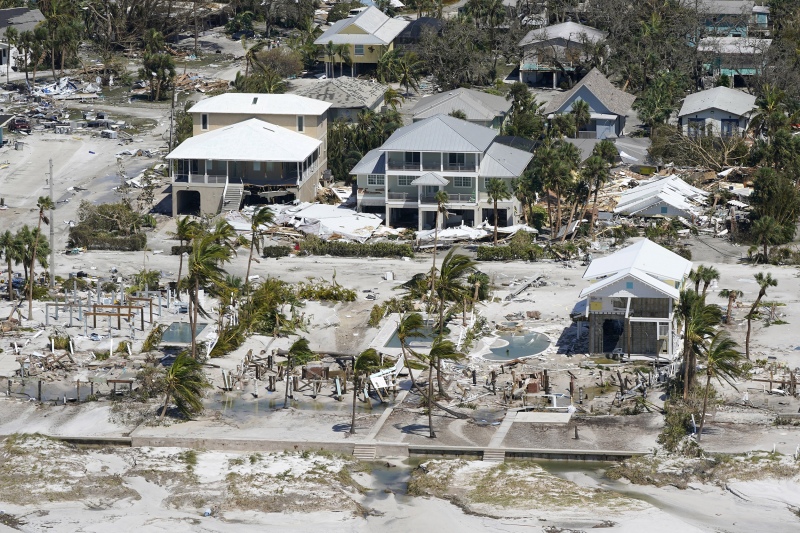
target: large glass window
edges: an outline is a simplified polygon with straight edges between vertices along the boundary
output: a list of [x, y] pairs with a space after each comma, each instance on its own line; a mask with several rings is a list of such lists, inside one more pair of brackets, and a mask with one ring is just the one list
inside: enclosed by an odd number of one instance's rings
[[690, 118], [688, 122], [688, 135], [691, 137], [697, 137], [703, 135], [705, 132], [705, 120], [697, 118]]
[[470, 188], [472, 185], [472, 178], [468, 176], [457, 176], [453, 178], [453, 186], [461, 188]]
[[383, 186], [385, 182], [385, 178], [384, 175], [380, 174], [370, 174], [367, 181], [368, 185], [378, 185]]
[[411, 186], [415, 178], [415, 176], [398, 176], [397, 180], [399, 186]]
[[354, 45], [354, 55], [359, 56], [363, 56], [364, 54], [364, 45], [360, 45], [356, 44], [358, 45]]

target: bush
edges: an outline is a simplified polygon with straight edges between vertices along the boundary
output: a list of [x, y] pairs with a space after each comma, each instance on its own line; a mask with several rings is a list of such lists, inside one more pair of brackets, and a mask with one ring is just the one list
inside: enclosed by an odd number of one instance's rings
[[192, 245], [178, 246], [177, 245], [171, 247], [171, 255], [180, 255], [184, 253], [191, 253], [192, 249]]
[[79, 222], [69, 230], [69, 247], [84, 247], [88, 249], [101, 250], [138, 251], [146, 248], [147, 240], [146, 235], [138, 230], [146, 221], [125, 202], [95, 205], [82, 201], [78, 211]]
[[309, 234], [300, 244], [301, 251], [311, 255], [329, 255], [339, 257], [413, 257], [413, 250], [409, 244], [398, 244], [386, 242], [382, 242], [371, 244], [365, 244], [340, 241], [324, 241], [317, 237]]
[[288, 256], [292, 252], [292, 248], [288, 246], [269, 246], [262, 248], [261, 254], [263, 258], [273, 258], [284, 257]]
[[343, 287], [337, 284], [333, 284], [322, 281], [313, 280], [307, 283], [303, 282], [299, 283], [296, 288], [296, 297], [299, 299], [323, 301], [350, 302], [355, 301], [356, 297], [356, 291]]
[[545, 250], [540, 246], [533, 242], [533, 236], [527, 232], [522, 231], [515, 233], [508, 246], [479, 246], [477, 250], [477, 259], [481, 261], [503, 261], [520, 260], [535, 261], [539, 260], [545, 256]]

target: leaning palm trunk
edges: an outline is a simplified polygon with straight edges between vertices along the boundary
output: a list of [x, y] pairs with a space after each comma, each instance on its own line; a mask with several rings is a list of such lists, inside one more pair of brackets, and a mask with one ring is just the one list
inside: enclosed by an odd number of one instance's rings
[[691, 362], [690, 359], [690, 347], [689, 340], [685, 337], [683, 353], [684, 371], [684, 383], [683, 400], [687, 402], [688, 398], [690, 385], [690, 378], [691, 380], [690, 371]]
[[578, 202], [577, 199], [572, 205], [570, 212], [569, 218], [564, 233], [561, 238], [561, 243], [564, 243], [570, 227], [573, 221]]
[[356, 418], [356, 404], [357, 400], [358, 380], [358, 376], [354, 369], [353, 386], [352, 416], [351, 421], [350, 434], [355, 434], [356, 432], [355, 428]]
[[436, 436], [433, 426], [432, 417], [432, 413], [434, 404], [433, 399], [433, 361], [429, 361], [428, 388], [428, 396], [427, 400], [428, 406], [429, 434], [429, 438], [435, 438]]
[[697, 442], [699, 443], [701, 439], [703, 431], [704, 423], [707, 410], [707, 402], [709, 393], [711, 376], [711, 372], [707, 372], [707, 381], [705, 387], [703, 404], [702, 409], [702, 413], [701, 417], [700, 424], [697, 436]]
[[163, 420], [167, 411], [170, 397], [171, 395], [169, 390], [168, 389], [165, 396], [163, 408], [160, 417]]

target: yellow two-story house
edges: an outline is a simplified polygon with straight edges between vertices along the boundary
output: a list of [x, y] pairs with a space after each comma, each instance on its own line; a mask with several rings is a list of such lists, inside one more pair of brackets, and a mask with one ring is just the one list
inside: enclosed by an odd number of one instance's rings
[[[349, 45], [349, 62], [352, 66], [352, 75], [359, 73], [359, 67], [365, 65], [376, 66], [383, 54], [393, 49], [395, 39], [410, 22], [402, 20], [390, 18], [373, 5], [355, 16], [337, 21], [314, 42], [316, 45], [324, 47], [331, 43], [335, 45]], [[332, 67], [331, 62], [335, 64], [346, 63], [339, 55], [325, 56], [326, 67]], [[325, 72], [334, 72], [332, 68]]]

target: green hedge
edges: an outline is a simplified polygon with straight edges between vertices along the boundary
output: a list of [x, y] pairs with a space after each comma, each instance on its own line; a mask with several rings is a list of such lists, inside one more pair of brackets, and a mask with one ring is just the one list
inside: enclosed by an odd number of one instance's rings
[[412, 247], [408, 244], [401, 244], [386, 242], [382, 242], [371, 244], [366, 244], [337, 241], [324, 241], [315, 236], [307, 236], [300, 245], [301, 251], [311, 255], [328, 255], [340, 257], [413, 257], [413, 252]]
[[147, 238], [145, 234], [141, 233], [125, 236], [118, 236], [105, 233], [96, 233], [90, 234], [75, 232], [70, 234], [72, 245], [76, 247], [84, 247], [89, 250], [139, 251], [145, 249], [147, 244]]
[[273, 258], [284, 257], [288, 256], [292, 252], [292, 248], [288, 246], [269, 246], [262, 248], [262, 257], [267, 258]]
[[192, 249], [192, 245], [185, 245], [183, 246], [172, 246], [171, 249], [171, 255], [180, 255], [183, 253], [191, 253]]
[[477, 260], [482, 261], [502, 261], [521, 260], [536, 261], [542, 259], [545, 255], [545, 250], [537, 245], [533, 244], [526, 247], [510, 246], [479, 246], [477, 249]]

